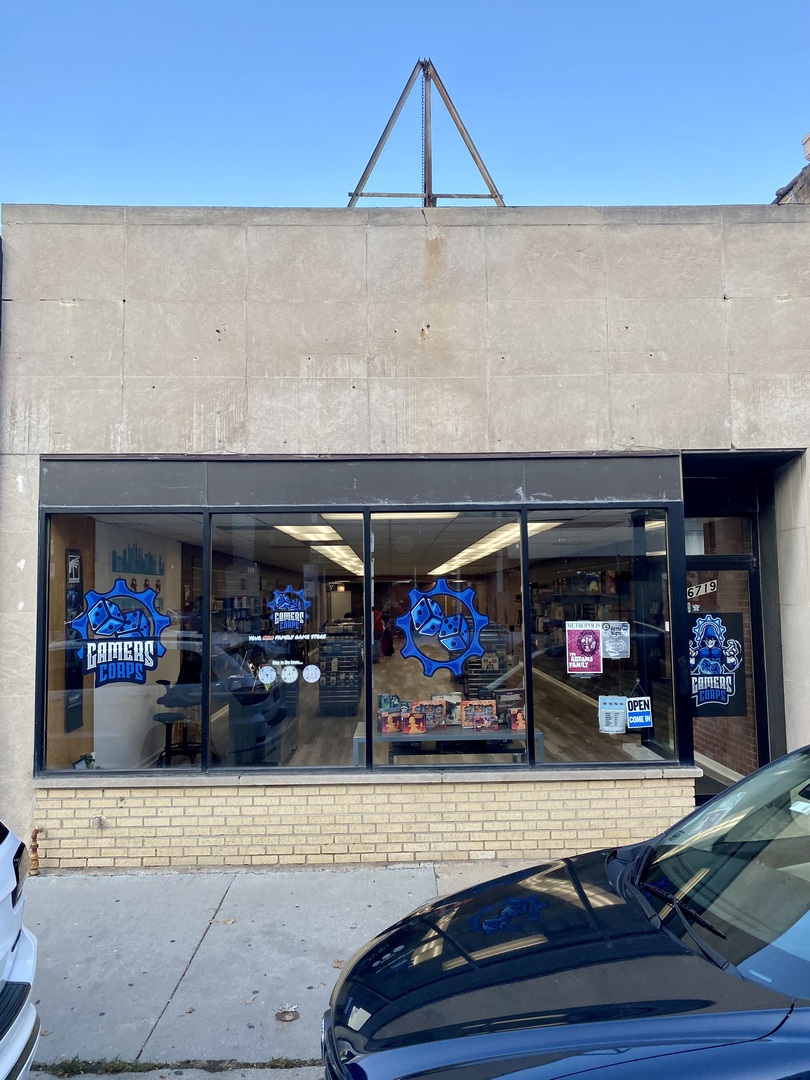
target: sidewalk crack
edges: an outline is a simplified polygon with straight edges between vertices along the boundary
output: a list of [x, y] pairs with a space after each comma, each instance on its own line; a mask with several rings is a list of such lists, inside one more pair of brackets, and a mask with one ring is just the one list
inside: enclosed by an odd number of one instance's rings
[[236, 878], [234, 874], [224, 891], [188, 961], [182, 971], [165, 1004], [161, 1010], [142, 1045], [134, 1059], [137, 1063], [140, 1060], [149, 1042], [174, 998], [181, 984], [189, 970], [209, 931], [221, 910], [229, 892]]

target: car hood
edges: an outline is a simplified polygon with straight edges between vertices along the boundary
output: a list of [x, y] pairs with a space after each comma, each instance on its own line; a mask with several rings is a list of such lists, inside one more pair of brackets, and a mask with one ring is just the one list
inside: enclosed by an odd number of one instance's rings
[[[605, 873], [605, 852], [595, 852], [514, 874], [425, 905], [378, 936], [346, 966], [334, 990], [328, 1020], [332, 1043], [344, 1063], [353, 1062], [352, 1075], [381, 1077], [435, 1069], [444, 1058], [448, 1067], [487, 1056], [529, 1057], [537, 1063], [537, 1046], [558, 1060], [564, 1048], [699, 1043], [704, 1045], [763, 1037], [775, 1029], [790, 1011], [791, 999], [725, 972], [651, 924], [634, 903], [625, 901], [610, 888]], [[428, 1051], [424, 1061], [417, 1048]]]

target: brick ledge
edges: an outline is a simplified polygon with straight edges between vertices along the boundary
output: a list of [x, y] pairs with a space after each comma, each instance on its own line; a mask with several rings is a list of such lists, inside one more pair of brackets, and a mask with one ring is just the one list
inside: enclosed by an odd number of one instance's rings
[[578, 781], [692, 779], [702, 776], [702, 772], [698, 767], [674, 765], [656, 766], [625, 766], [544, 767], [540, 769], [461, 771], [421, 771], [388, 769], [362, 772], [289, 774], [228, 772], [224, 773], [157, 775], [132, 774], [80, 775], [72, 774], [34, 777], [35, 790], [64, 789], [81, 790], [151, 788], [282, 787], [325, 787], [352, 785], [363, 786], [424, 784], [480, 784], [572, 782]]

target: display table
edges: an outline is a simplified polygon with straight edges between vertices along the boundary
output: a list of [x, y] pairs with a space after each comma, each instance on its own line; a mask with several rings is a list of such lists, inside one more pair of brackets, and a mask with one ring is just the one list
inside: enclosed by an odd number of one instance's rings
[[[527, 741], [525, 732], [516, 732], [506, 728], [484, 731], [454, 726], [432, 730], [420, 735], [404, 735], [400, 733], [383, 734], [375, 731], [374, 742], [388, 744], [388, 763], [392, 764], [396, 756], [436, 754], [440, 743], [480, 744], [480, 753], [488, 755], [507, 755], [512, 762], [522, 762], [526, 760]], [[353, 738], [353, 765], [360, 766], [365, 765], [365, 723], [357, 724]], [[542, 762], [544, 754], [543, 734], [535, 731], [536, 762]], [[475, 752], [471, 745], [468, 752]]]

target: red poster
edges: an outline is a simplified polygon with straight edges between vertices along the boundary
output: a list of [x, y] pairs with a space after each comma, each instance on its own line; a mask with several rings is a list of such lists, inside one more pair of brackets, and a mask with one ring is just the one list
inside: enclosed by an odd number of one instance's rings
[[601, 623], [589, 621], [566, 622], [566, 650], [567, 672], [572, 675], [602, 674]]

